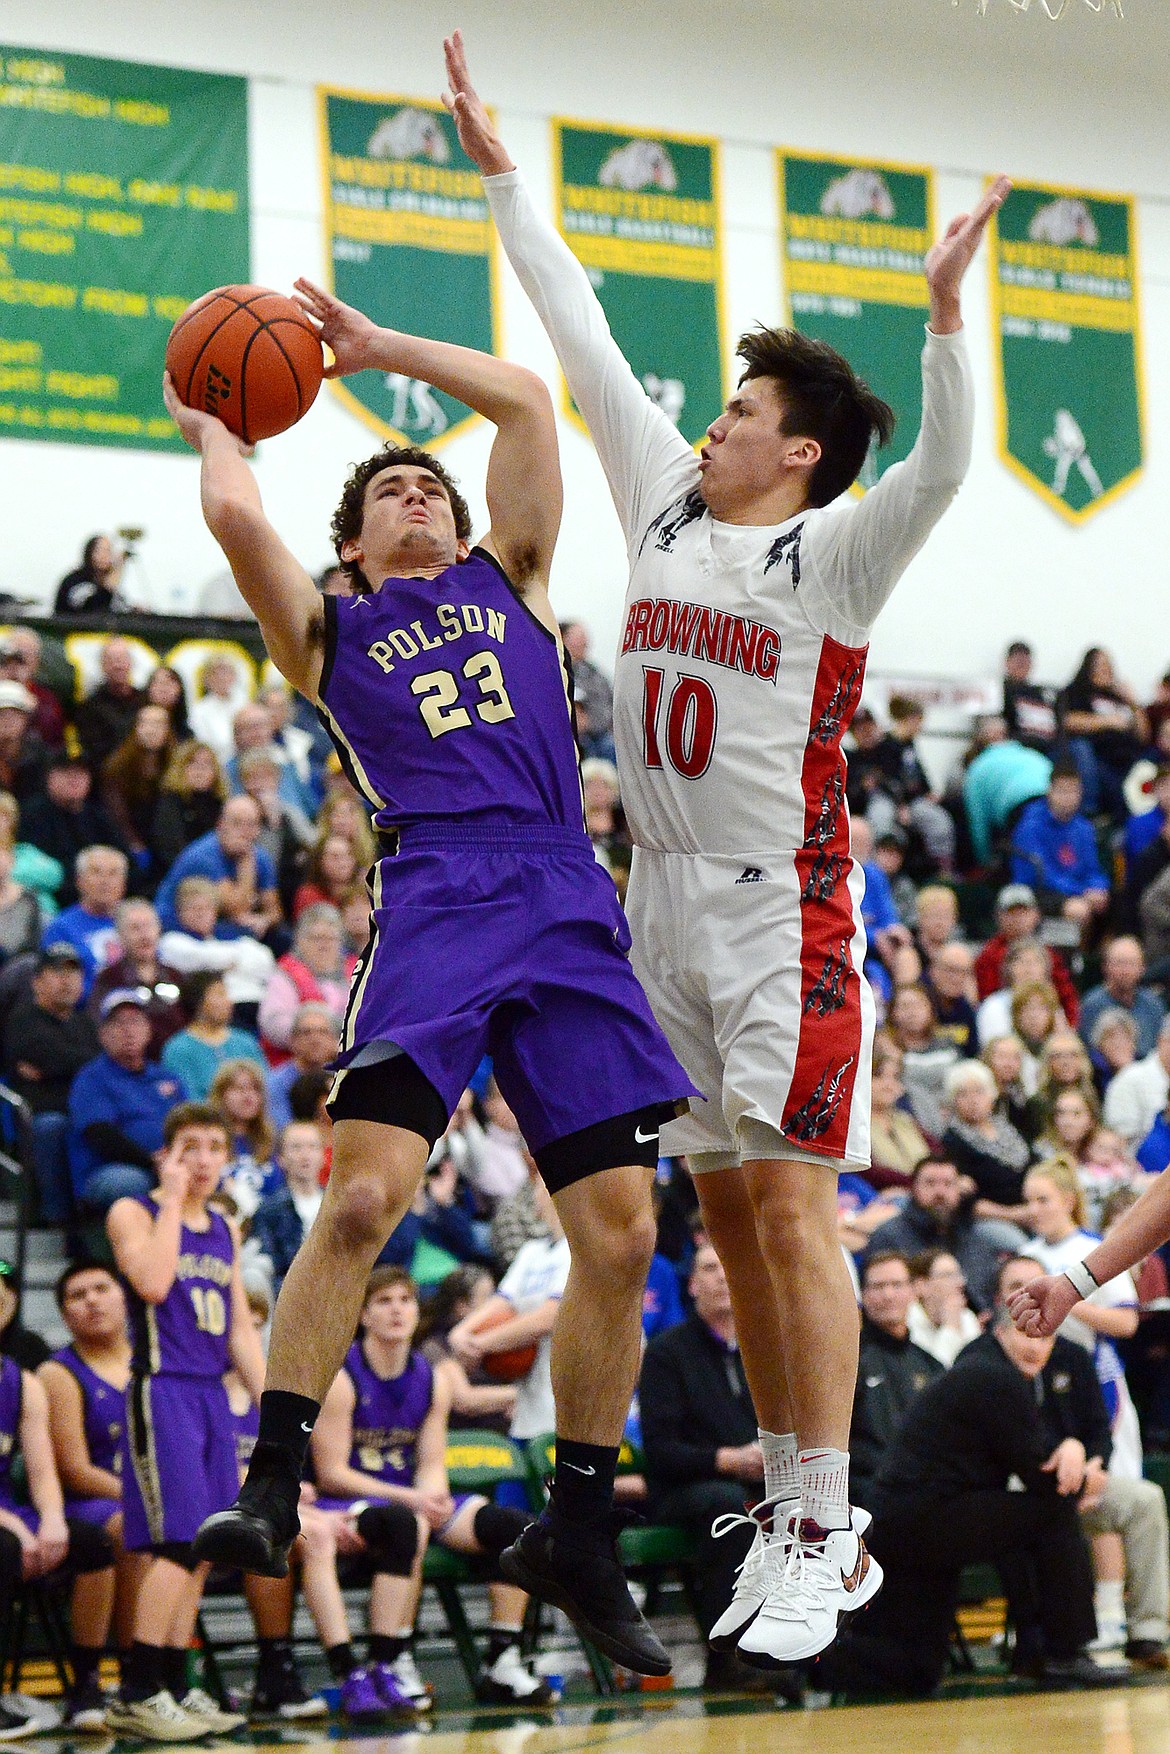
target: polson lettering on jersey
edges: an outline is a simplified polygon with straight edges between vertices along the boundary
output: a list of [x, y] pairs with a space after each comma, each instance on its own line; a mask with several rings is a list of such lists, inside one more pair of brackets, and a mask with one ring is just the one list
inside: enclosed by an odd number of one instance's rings
[[776, 683], [781, 652], [781, 637], [774, 628], [739, 615], [699, 604], [664, 598], [641, 598], [630, 603], [621, 651], [623, 655], [633, 651], [668, 651], [673, 655], [704, 659], [724, 668]]
[[407, 661], [470, 636], [484, 634], [500, 645], [504, 644], [507, 613], [491, 607], [470, 603], [459, 605], [440, 603], [435, 609], [429, 634], [421, 617], [412, 621], [407, 628], [401, 627], [390, 630], [367, 649], [367, 653], [387, 675], [396, 668], [396, 660]]

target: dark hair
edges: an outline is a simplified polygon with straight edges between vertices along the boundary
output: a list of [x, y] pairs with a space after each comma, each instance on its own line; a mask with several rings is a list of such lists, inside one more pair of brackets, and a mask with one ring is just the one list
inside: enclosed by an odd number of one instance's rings
[[1026, 655], [1031, 657], [1032, 653], [1032, 649], [1028, 642], [1021, 640], [1015, 640], [1009, 644], [1006, 655], [1009, 657]]
[[1099, 656], [1107, 654], [1104, 648], [1094, 646], [1087, 649], [1074, 675], [1065, 689], [1065, 693], [1081, 692], [1092, 686], [1091, 671], [1096, 660]]
[[66, 1293], [71, 1282], [77, 1276], [88, 1271], [99, 1271], [104, 1273], [116, 1282], [117, 1276], [114, 1269], [106, 1263], [92, 1258], [83, 1258], [72, 1262], [59, 1274], [55, 1284], [55, 1297], [58, 1308], [63, 1309]]
[[480, 1264], [466, 1263], [447, 1274], [439, 1283], [426, 1305], [416, 1338], [418, 1343], [433, 1335], [445, 1336], [455, 1324], [455, 1312], [459, 1303], [471, 1297], [478, 1282], [484, 1277], [492, 1278], [489, 1269]]
[[912, 1279], [917, 1280], [929, 1278], [931, 1271], [938, 1260], [944, 1258], [956, 1258], [951, 1250], [941, 1247], [931, 1247], [914, 1254], [908, 1262]]
[[189, 1021], [193, 1020], [197, 1015], [210, 988], [225, 982], [226, 976], [224, 970], [210, 969], [193, 971], [183, 979], [179, 988], [179, 1002]]
[[333, 1081], [333, 1074], [326, 1070], [301, 1073], [290, 1085], [288, 1096], [291, 1119], [300, 1122], [315, 1121], [322, 1097], [328, 1093]]
[[407, 1290], [417, 1303], [419, 1299], [418, 1288], [410, 1273], [405, 1267], [394, 1265], [385, 1265], [373, 1269], [366, 1284], [363, 1294], [362, 1307], [363, 1312], [374, 1296], [382, 1290], [395, 1286], [400, 1286]]
[[915, 1183], [922, 1171], [933, 1166], [944, 1165], [953, 1169], [957, 1169], [952, 1158], [942, 1154], [934, 1153], [926, 1156], [916, 1163], [910, 1173], [911, 1187]]
[[358, 565], [343, 558], [340, 550], [346, 542], [359, 536], [362, 529], [366, 488], [375, 476], [396, 465], [410, 465], [430, 470], [446, 491], [454, 517], [457, 538], [470, 542], [472, 526], [469, 508], [454, 480], [437, 459], [420, 447], [387, 445], [378, 453], [353, 467], [344, 486], [341, 499], [332, 517], [330, 531], [338, 558], [338, 568], [348, 576], [358, 591], [367, 593], [372, 587]]
[[103, 533], [99, 533], [90, 537], [83, 546], [81, 561], [81, 569], [89, 580], [93, 581], [95, 576], [93, 572], [93, 555], [97, 545], [105, 539]]
[[1061, 758], [1053, 763], [1049, 778], [1049, 784], [1056, 780], [1071, 779], [1081, 782], [1081, 773], [1075, 762], [1068, 758]]
[[866, 1255], [862, 1262], [860, 1270], [860, 1280], [863, 1290], [866, 1285], [871, 1271], [880, 1266], [893, 1262], [901, 1263], [910, 1273], [910, 1262], [903, 1252], [893, 1249], [881, 1249]]
[[163, 1139], [166, 1147], [170, 1148], [180, 1131], [187, 1127], [206, 1127], [214, 1129], [222, 1134], [230, 1152], [231, 1136], [229, 1124], [220, 1110], [210, 1103], [186, 1101], [176, 1104], [166, 1115], [163, 1127]]
[[826, 343], [787, 329], [762, 327], [741, 335], [736, 351], [746, 366], [741, 381], [765, 376], [777, 380], [785, 410], [779, 431], [786, 436], [808, 436], [820, 443], [823, 454], [808, 478], [808, 500], [815, 508], [828, 504], [858, 479], [873, 438], [882, 447], [891, 439], [896, 421], [892, 408], [875, 394], [840, 354]]

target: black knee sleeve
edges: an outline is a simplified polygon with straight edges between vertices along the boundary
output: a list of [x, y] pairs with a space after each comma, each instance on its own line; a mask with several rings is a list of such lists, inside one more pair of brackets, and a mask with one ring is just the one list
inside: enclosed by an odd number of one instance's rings
[[21, 1543], [15, 1532], [8, 1528], [0, 1528], [0, 1591], [9, 1592], [21, 1580], [22, 1566], [22, 1550]]
[[499, 1506], [493, 1503], [485, 1503], [478, 1509], [473, 1520], [473, 1533], [485, 1556], [495, 1560], [506, 1547], [511, 1545], [533, 1520], [532, 1515], [514, 1507]]
[[418, 1548], [418, 1527], [414, 1513], [399, 1503], [386, 1502], [367, 1506], [356, 1519], [357, 1532], [365, 1543], [376, 1572], [397, 1576], [409, 1576]]
[[102, 1527], [77, 1519], [67, 1519], [70, 1540], [66, 1565], [71, 1572], [80, 1575], [101, 1571], [113, 1566], [115, 1562], [115, 1551], [110, 1537]]

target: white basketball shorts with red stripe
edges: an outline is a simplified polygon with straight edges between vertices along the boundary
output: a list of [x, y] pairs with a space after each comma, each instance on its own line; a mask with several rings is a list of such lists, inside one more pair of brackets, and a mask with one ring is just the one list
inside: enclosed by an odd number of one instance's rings
[[664, 1127], [661, 1146], [667, 1155], [688, 1154], [695, 1169], [715, 1169], [745, 1158], [778, 1156], [839, 1167], [868, 1167], [871, 1060], [876, 1015], [872, 991], [862, 972], [867, 943], [860, 915], [865, 876], [851, 858], [818, 853], [816, 848], [748, 857], [652, 851], [636, 848], [626, 906], [633, 934], [633, 964], [671, 1047], [706, 1100], [691, 1099], [690, 1113]]

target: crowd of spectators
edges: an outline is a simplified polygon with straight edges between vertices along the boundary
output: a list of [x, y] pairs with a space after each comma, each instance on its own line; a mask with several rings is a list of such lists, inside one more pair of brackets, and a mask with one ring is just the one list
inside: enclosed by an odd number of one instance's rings
[[[865, 706], [853, 721], [848, 784], [856, 853], [866, 872], [867, 976], [880, 1009], [872, 1077], [873, 1169], [839, 1179], [840, 1242], [857, 1274], [863, 1341], [853, 1444], [855, 1499], [889, 1518], [907, 1515], [891, 1471], [913, 1437], [914, 1408], [973, 1358], [1030, 1375], [1032, 1359], [1008, 1356], [997, 1322], [1006, 1263], [1075, 1261], [1147, 1177], [1170, 1164], [1170, 680], [1144, 710], [1095, 648], [1059, 693], [1033, 681], [1029, 649], [1019, 642], [1006, 655], [1003, 712], [980, 720], [955, 771], [935, 784], [919, 747], [924, 708], [907, 694], [890, 698], [886, 726]], [[243, 1230], [242, 1267], [258, 1308], [268, 1309], [321, 1204], [331, 1153], [326, 1097], [350, 980], [370, 930], [365, 874], [376, 854], [368, 816], [305, 704], [276, 681], [252, 695], [233, 659], [212, 650], [195, 691], [166, 663], [137, 684], [127, 641], [113, 634], [101, 648], [98, 684], [73, 701], [45, 685], [38, 635], [13, 627], [0, 640], [0, 1038], [4, 1077], [30, 1110], [38, 1221], [60, 1230], [62, 1250], [90, 1260], [111, 1207], [155, 1188], [170, 1117], [181, 1103], [211, 1104], [231, 1141], [217, 1202]], [[422, 1304], [421, 1353], [449, 1386], [449, 1422], [496, 1426], [525, 1441], [553, 1428], [547, 1337], [567, 1268], [567, 1245], [486, 1062], [434, 1152], [414, 1205], [388, 1243], [381, 1264], [407, 1274]], [[644, 1473], [622, 1487], [700, 1542], [696, 1604], [703, 1631], [717, 1618], [755, 1529], [740, 1513], [763, 1473], [721, 1265], [700, 1232], [684, 1163], [663, 1160], [658, 1175], [660, 1242], [646, 1297], [647, 1360], [629, 1431], [644, 1453]], [[1099, 1306], [1066, 1326], [1089, 1415], [1076, 1489], [1093, 1546], [1088, 1600], [1048, 1630], [1018, 1575], [1009, 1583], [1024, 1632], [1021, 1667], [1075, 1667], [1090, 1640], [1144, 1662], [1164, 1659], [1167, 1605], [1124, 1543], [1126, 1529], [1088, 1520], [1107, 1496], [1096, 1475], [1139, 1484], [1143, 1443], [1170, 1446], [1170, 1390], [1155, 1341], [1167, 1274], [1159, 1259], [1103, 1289]], [[611, 693], [579, 624], [569, 624], [588, 833], [621, 893], [630, 854], [613, 754]], [[853, 1648], [840, 1674], [921, 1691], [937, 1681], [937, 1629], [919, 1595], [920, 1662]], [[515, 1344], [519, 1325], [537, 1360], [515, 1387], [490, 1375], [490, 1356]], [[117, 589], [98, 546], [62, 598]], [[727, 1652], [711, 1654], [707, 1684], [764, 1685]], [[1027, 1496], [1051, 1484], [1035, 1431], [1022, 1436]], [[1020, 1517], [1009, 1528], [1025, 1548], [1036, 1531]], [[930, 1421], [915, 1468], [939, 1437]], [[959, 1418], [956, 1390], [938, 1417]], [[985, 1555], [1002, 1555], [999, 1523]]]

